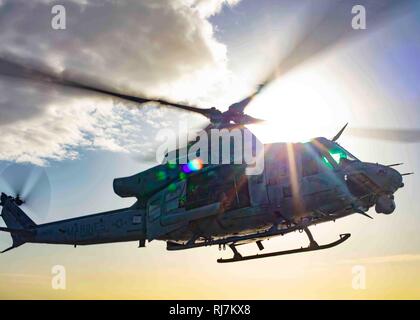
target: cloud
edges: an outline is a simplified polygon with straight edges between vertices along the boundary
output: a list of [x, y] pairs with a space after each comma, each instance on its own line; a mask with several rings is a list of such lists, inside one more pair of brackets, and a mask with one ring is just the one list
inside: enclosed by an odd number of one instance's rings
[[[43, 0], [34, 1], [4, 0], [0, 2], [0, 40], [2, 44], [0, 54], [10, 54], [26, 61], [37, 61], [58, 70], [84, 76], [117, 89], [144, 95], [169, 98], [176, 101], [186, 101], [207, 106], [218, 101], [221, 92], [226, 89], [230, 74], [227, 65], [226, 46], [215, 39], [213, 27], [207, 19], [220, 11], [223, 5], [235, 5], [237, 0], [142, 0], [108, 1], [90, 0], [65, 2], [66, 16], [66, 30], [54, 30], [51, 26], [51, 7], [58, 2]], [[43, 164], [49, 160], [59, 160], [78, 157], [78, 148], [98, 148], [116, 151], [138, 150], [141, 146], [140, 136], [145, 141], [150, 140], [152, 129], [165, 120], [165, 124], [173, 125], [177, 118], [186, 114], [160, 111], [124, 109], [123, 105], [109, 98], [90, 95], [79, 91], [69, 90], [1, 77], [0, 85], [0, 160], [21, 161]]]
[[226, 0], [222, 1], [218, 0], [192, 0], [191, 5], [199, 12], [201, 16], [206, 17], [207, 17], [211, 16], [220, 12], [223, 6], [223, 5], [227, 5], [231, 7], [232, 7], [239, 3], [240, 0]]

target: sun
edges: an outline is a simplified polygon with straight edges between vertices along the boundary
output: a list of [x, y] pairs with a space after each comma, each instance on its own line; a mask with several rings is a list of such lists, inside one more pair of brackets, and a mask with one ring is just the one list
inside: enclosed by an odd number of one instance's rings
[[249, 126], [249, 127], [262, 142], [267, 143], [278, 141], [291, 142], [305, 142], [315, 137], [333, 133], [346, 122], [350, 117], [347, 106], [349, 100], [338, 91], [336, 77], [321, 69], [305, 67], [275, 82], [253, 100], [246, 112], [258, 118], [268, 120], [263, 124]]

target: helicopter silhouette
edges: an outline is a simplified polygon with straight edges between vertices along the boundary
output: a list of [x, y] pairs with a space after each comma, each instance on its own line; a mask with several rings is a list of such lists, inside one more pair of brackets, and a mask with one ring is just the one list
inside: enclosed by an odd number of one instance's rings
[[[396, 208], [394, 193], [404, 187], [403, 177], [412, 173], [399, 173], [395, 168], [398, 164], [384, 165], [361, 161], [337, 142], [346, 129], [347, 124], [331, 139], [320, 137], [305, 143], [265, 143], [256, 157], [263, 157], [264, 167], [262, 172], [252, 175], [247, 174], [248, 164], [231, 162], [227, 163], [201, 161], [199, 156], [194, 161], [180, 162], [180, 150], [172, 150], [167, 156], [173, 155], [170, 160], [129, 177], [115, 179], [113, 185], [115, 193], [122, 197], [134, 197], [137, 201], [132, 207], [41, 224], [37, 224], [20, 208], [31, 203], [22, 190], [27, 188], [27, 180], [13, 178], [19, 174], [13, 167], [6, 169], [2, 177], [6, 184], [13, 186], [11, 194], [1, 193], [2, 218], [7, 226], [0, 229], [11, 234], [13, 243], [5, 252], [27, 243], [68, 244], [73, 246], [126, 241], [139, 241], [139, 246], [144, 247], [147, 241], [159, 240], [167, 242], [167, 250], [182, 250], [214, 245], [224, 248], [228, 246], [233, 252], [233, 258], [217, 260], [222, 263], [248, 260], [332, 248], [347, 240], [351, 234], [343, 234], [333, 243], [318, 245], [309, 229], [312, 225], [333, 221], [354, 214], [372, 218], [367, 212], [373, 206], [378, 214], [392, 214]], [[215, 107], [203, 108], [156, 98], [147, 98], [92, 84], [92, 80], [72, 76], [67, 72], [57, 73], [49, 67], [31, 62], [24, 62], [10, 55], [0, 56], [0, 75], [71, 88], [109, 96], [139, 105], [156, 104], [199, 114], [207, 118], [210, 123], [203, 131], [208, 132], [215, 129], [239, 130], [244, 137], [249, 124], [261, 124], [265, 121], [251, 116], [244, 112], [256, 96], [263, 93], [270, 84], [303, 63], [323, 53], [337, 44], [351, 39], [361, 33], [350, 29], [344, 22], [321, 41], [315, 42], [310, 36], [323, 31], [337, 7], [335, 6], [314, 26], [307, 30], [294, 48], [258, 86], [252, 93], [240, 101], [229, 105], [224, 112]], [[263, 240], [284, 235], [295, 231], [305, 231], [309, 241], [309, 247], [245, 256], [241, 255], [236, 247], [254, 242], [260, 251], [264, 250]], [[368, 1], [370, 12], [376, 13], [369, 22], [369, 31], [374, 30], [399, 15], [407, 1], [390, 2], [380, 6], [376, 1]], [[417, 130], [364, 129], [355, 130], [356, 134], [416, 143], [420, 136]], [[31, 188], [36, 191], [41, 184], [48, 185], [47, 176], [43, 175]], [[230, 161], [234, 158], [234, 149], [230, 154]], [[255, 136], [251, 135], [251, 140], [258, 140]], [[188, 144], [187, 150], [194, 144]]]

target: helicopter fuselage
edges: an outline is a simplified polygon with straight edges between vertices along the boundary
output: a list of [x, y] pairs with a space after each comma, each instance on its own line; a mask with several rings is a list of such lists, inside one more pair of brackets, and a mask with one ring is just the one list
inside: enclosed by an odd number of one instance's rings
[[[139, 240], [142, 247], [146, 241], [159, 240], [168, 241], [168, 249], [184, 249], [215, 244], [246, 243], [306, 228], [311, 225], [334, 220], [356, 213], [363, 213], [376, 204], [377, 212], [390, 214], [395, 210], [393, 195], [397, 189], [403, 186], [401, 175], [391, 167], [361, 162], [336, 143], [324, 138], [317, 138], [308, 143], [277, 143], [264, 145], [264, 171], [258, 175], [246, 175], [246, 165], [231, 164], [205, 165], [197, 171], [186, 173], [178, 166], [163, 164], [131, 177], [114, 180], [114, 190], [118, 195], [135, 197], [139, 200], [131, 207], [123, 209], [22, 228], [18, 218], [16, 224], [9, 227], [18, 245], [25, 242], [80, 245]], [[12, 197], [2, 196], [3, 218], [10, 219], [24, 215]]]

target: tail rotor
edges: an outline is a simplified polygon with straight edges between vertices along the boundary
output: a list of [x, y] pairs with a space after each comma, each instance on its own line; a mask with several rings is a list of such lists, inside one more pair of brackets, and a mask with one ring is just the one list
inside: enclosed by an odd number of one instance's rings
[[[51, 197], [51, 188], [49, 179], [45, 169], [31, 165], [23, 164], [13, 164], [5, 168], [0, 175], [0, 190], [12, 200], [17, 206], [22, 207], [34, 214], [39, 218], [44, 218], [48, 215]], [[4, 205], [1, 202], [0, 205]]]

